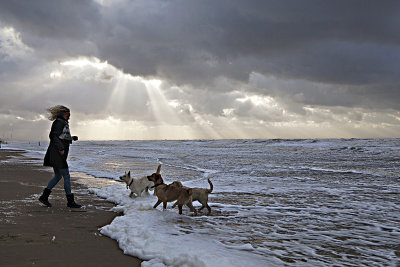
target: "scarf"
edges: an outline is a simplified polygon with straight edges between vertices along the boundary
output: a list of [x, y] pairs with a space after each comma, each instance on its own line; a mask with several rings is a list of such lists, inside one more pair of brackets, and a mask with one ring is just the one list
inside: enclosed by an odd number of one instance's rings
[[58, 118], [57, 120], [60, 120], [64, 122], [65, 124], [65, 125], [61, 134], [59, 137], [61, 139], [65, 140], [72, 141], [72, 137], [70, 131], [68, 121], [67, 121], [63, 119]]

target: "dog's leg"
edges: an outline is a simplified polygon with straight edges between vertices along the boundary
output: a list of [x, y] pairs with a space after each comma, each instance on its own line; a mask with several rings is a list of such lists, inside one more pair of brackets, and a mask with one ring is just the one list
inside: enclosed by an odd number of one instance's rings
[[174, 208], [178, 205], [178, 201], [177, 201], [173, 204], [172, 208]]
[[198, 203], [199, 201], [202, 205], [202, 207], [197, 210], [200, 211], [204, 209], [207, 205], [207, 201], [202, 200], [198, 200]]
[[135, 187], [134, 192], [136, 197], [140, 197], [141, 193], [140, 195], [140, 191], [138, 191]]
[[178, 205], [179, 213], [180, 214], [182, 214], [182, 205]]
[[167, 207], [167, 201], [163, 202], [163, 209], [165, 210]]
[[190, 202], [186, 204], [190, 209], [191, 211], [195, 213], [195, 215], [197, 215], [197, 211], [193, 206], [191, 202]]
[[208, 210], [208, 214], [211, 214], [211, 209], [209, 205], [207, 203], [206, 206]]
[[208, 204], [208, 196], [207, 198], [200, 200], [202, 201], [198, 200], [202, 205], [202, 207], [198, 210], [200, 211], [204, 209], [205, 208], [209, 209], [208, 210], [209, 215], [211, 213], [211, 209]]
[[131, 192], [129, 196], [131, 198], [132, 198], [133, 192]]
[[155, 208], [162, 202], [159, 198], [157, 202], [153, 207], [154, 208]]

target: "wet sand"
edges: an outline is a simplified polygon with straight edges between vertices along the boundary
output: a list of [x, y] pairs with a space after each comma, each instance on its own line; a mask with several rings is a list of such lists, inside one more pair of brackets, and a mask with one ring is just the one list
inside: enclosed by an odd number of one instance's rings
[[22, 158], [22, 151], [2, 150], [0, 152], [0, 266], [29, 266], [33, 265], [46, 266], [141, 266], [141, 260], [137, 258], [126, 255], [120, 250], [116, 241], [101, 235], [98, 229], [103, 226], [109, 224], [118, 214], [108, 211], [114, 204], [105, 201], [92, 194], [88, 194], [85, 186], [75, 182], [76, 178], [71, 172], [72, 191], [75, 195], [75, 202], [85, 206], [83, 213], [81, 209], [70, 209], [66, 207], [66, 200], [62, 181], [54, 188], [49, 200], [54, 207], [48, 208], [42, 205], [37, 199], [52, 176], [52, 172], [47, 168], [24, 162], [27, 158]]

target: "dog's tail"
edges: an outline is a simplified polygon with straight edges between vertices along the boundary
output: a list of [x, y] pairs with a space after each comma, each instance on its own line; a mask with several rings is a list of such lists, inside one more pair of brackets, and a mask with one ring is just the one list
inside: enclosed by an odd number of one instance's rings
[[161, 168], [161, 166], [163, 165], [159, 164], [156, 172], [158, 174], [160, 174]]
[[208, 179], [208, 183], [210, 184], [210, 190], [209, 188], [208, 193], [211, 193], [213, 190], [213, 185], [210, 179]]

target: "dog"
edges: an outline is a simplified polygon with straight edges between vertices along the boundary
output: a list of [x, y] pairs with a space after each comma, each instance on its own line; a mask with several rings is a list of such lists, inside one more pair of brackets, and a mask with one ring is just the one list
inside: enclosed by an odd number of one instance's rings
[[129, 197], [133, 198], [134, 197], [140, 197], [144, 191], [145, 192], [148, 193], [148, 190], [153, 190], [154, 183], [148, 180], [146, 176], [136, 179], [131, 177], [130, 171], [124, 175], [119, 177], [121, 181], [122, 179], [126, 184], [127, 188], [130, 188], [131, 192], [129, 196]]
[[[208, 204], [208, 196], [213, 190], [213, 185], [210, 179], [208, 179], [208, 182], [210, 186], [210, 189], [204, 188], [191, 188], [193, 193], [192, 194], [192, 201], [197, 201], [201, 203], [203, 205], [202, 206], [199, 210], [199, 211], [205, 208], [209, 209], [208, 210], [208, 214], [212, 213], [211, 212], [211, 209]], [[189, 187], [184, 187], [180, 181], [174, 181], [171, 185], [179, 187], [187, 188]], [[172, 208], [176, 207], [177, 203], [175, 203], [172, 207]]]
[[193, 213], [197, 215], [196, 209], [192, 206], [192, 197], [193, 191], [192, 189], [176, 186], [170, 184], [170, 185], [165, 184], [162, 177], [159, 172], [161, 165], [159, 165], [158, 172], [146, 177], [148, 178], [148, 180], [154, 183], [155, 193], [158, 199], [153, 208], [156, 208], [159, 204], [163, 203], [163, 209], [165, 210], [167, 207], [167, 202], [171, 202], [176, 201], [176, 206], [178, 204], [179, 214], [182, 214], [182, 209], [183, 205], [188, 206]]

